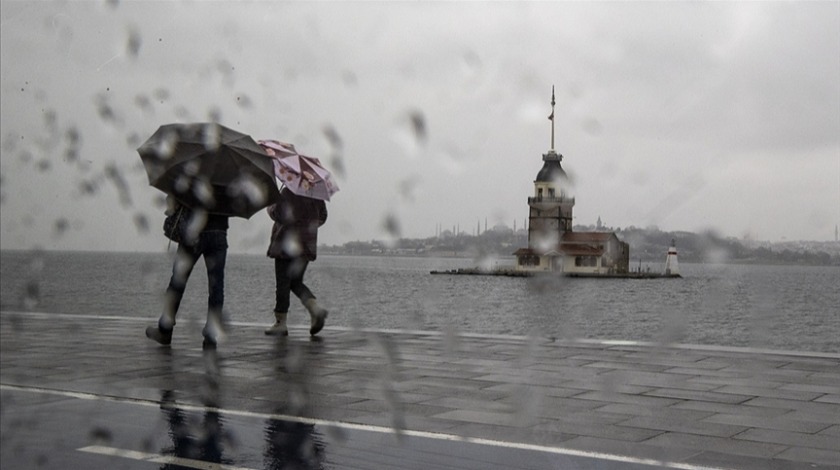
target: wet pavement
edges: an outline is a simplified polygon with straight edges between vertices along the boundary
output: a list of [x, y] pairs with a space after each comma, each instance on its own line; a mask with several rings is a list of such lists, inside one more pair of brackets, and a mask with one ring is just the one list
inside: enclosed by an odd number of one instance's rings
[[541, 338], [406, 331], [363, 331], [328, 327], [316, 338], [309, 337], [306, 325], [293, 326], [287, 339], [263, 336], [264, 325], [232, 323], [217, 350], [202, 350], [201, 323], [183, 320], [177, 325], [170, 348], [146, 340], [143, 329], [151, 320], [7, 311], [0, 313], [0, 468], [202, 468], [499, 469], [680, 468], [787, 469], [840, 468], [840, 354], [783, 352], [716, 347], [665, 346], [624, 342], [565, 341]]

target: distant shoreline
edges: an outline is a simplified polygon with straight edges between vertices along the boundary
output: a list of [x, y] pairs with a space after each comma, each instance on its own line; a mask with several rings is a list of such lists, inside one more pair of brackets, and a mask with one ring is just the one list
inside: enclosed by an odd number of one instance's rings
[[[478, 256], [474, 253], [427, 253], [353, 253], [332, 251], [326, 248], [319, 248], [319, 257], [331, 256], [336, 257], [400, 258], [478, 260], [509, 261], [510, 267], [514, 266], [516, 258], [512, 255], [500, 255], [489, 253]], [[832, 263], [805, 263], [794, 260], [790, 261], [768, 260], [752, 258], [734, 258], [721, 260], [717, 257], [712, 257], [705, 259], [684, 259], [681, 255], [679, 263], [692, 264], [725, 265], [792, 266], [840, 267], [840, 257], [834, 257]], [[130, 255], [174, 255], [174, 248], [168, 251], [119, 251], [97, 250], [64, 250], [40, 248], [34, 249], [0, 249], [0, 255], [11, 254], [64, 253]], [[227, 253], [231, 256], [265, 257], [265, 254], [256, 252], [238, 252], [234, 250]], [[664, 264], [665, 254], [661, 258], [653, 259], [641, 259], [641, 264], [645, 265], [656, 264]], [[631, 259], [631, 266], [636, 265], [640, 262], [639, 258]]]

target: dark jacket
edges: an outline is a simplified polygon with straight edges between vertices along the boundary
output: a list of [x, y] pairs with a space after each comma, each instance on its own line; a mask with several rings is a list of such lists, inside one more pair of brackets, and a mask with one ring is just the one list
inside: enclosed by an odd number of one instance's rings
[[278, 203], [268, 207], [268, 213], [274, 221], [270, 243], [267, 253], [268, 257], [289, 259], [296, 258], [302, 258], [313, 261], [317, 258], [317, 229], [327, 221], [327, 211], [325, 202], [320, 200], [296, 195], [286, 188], [281, 191]]

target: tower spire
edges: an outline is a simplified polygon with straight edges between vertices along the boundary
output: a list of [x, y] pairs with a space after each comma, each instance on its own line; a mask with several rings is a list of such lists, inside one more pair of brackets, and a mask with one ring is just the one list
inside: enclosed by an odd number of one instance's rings
[[554, 84], [552, 87], [551, 110], [551, 114], [547, 117], [551, 122], [551, 144], [550, 151], [554, 151], [555, 147], [555, 143], [554, 120], [554, 113], [555, 101]]

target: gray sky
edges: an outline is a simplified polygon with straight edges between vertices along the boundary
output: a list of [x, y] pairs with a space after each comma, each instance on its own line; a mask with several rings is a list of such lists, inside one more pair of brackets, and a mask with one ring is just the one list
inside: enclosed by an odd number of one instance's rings
[[[302, 152], [321, 157], [335, 172], [341, 189], [329, 205], [330, 219], [321, 232], [321, 243], [434, 235], [437, 225], [473, 233], [479, 223], [523, 226], [535, 176], [550, 145], [550, 92], [556, 86], [556, 148], [575, 184], [575, 224], [603, 223], [616, 227], [657, 225], [664, 230], [715, 230], [724, 235], [776, 241], [784, 239], [830, 240], [840, 219], [840, 2], [491, 2], [96, 2], [92, 1], [38, 2], [0, 2], [2, 69], [1, 248], [96, 249], [153, 251], [163, 249], [161, 193], [149, 186], [135, 149], [163, 123], [215, 120], [255, 137], [293, 141]], [[271, 223], [262, 211], [249, 220], [234, 219], [230, 235], [232, 251], [263, 252]], [[396, 220], [396, 231], [385, 230], [386, 219]]]

